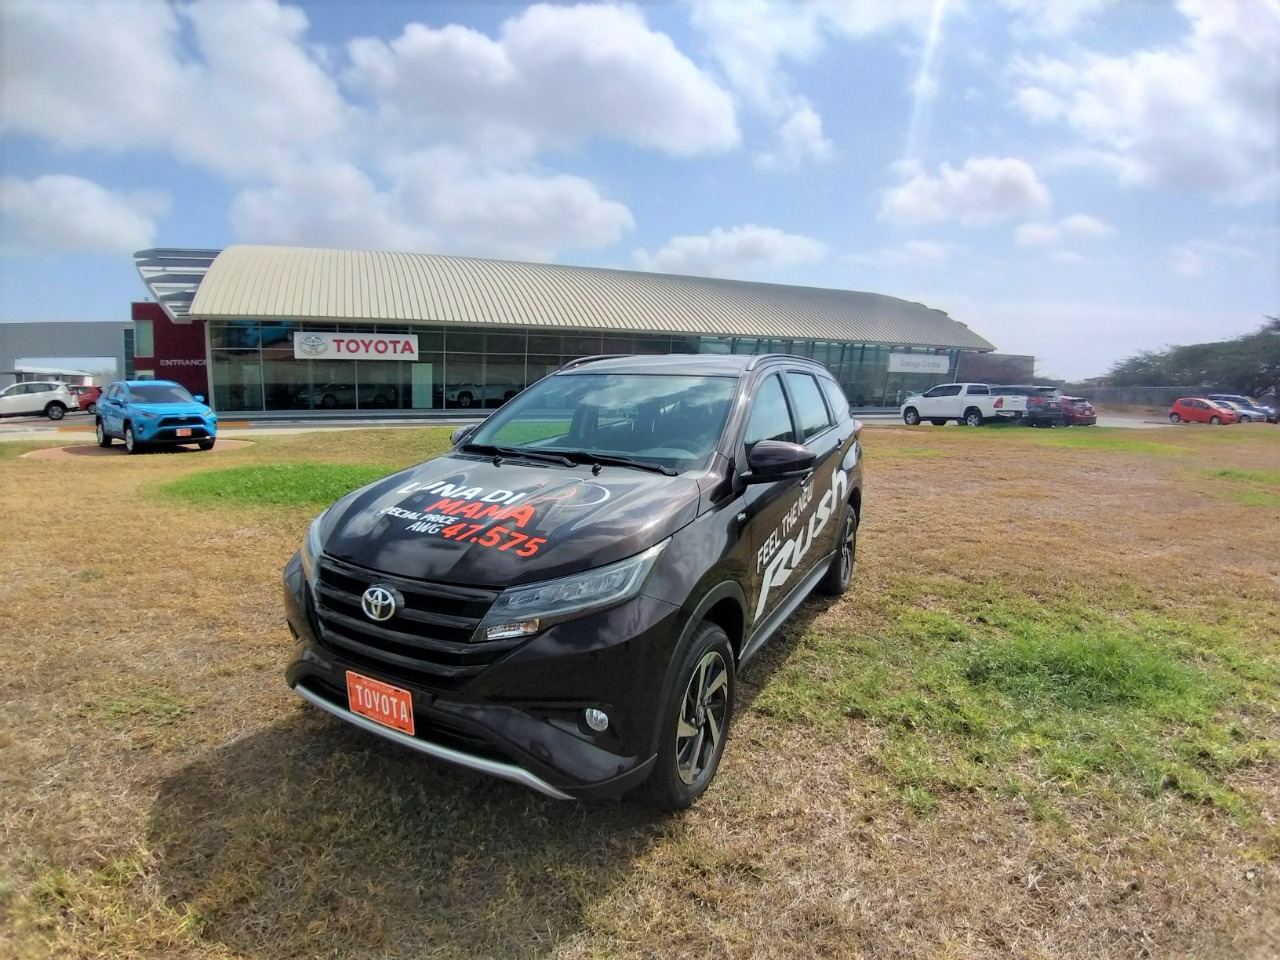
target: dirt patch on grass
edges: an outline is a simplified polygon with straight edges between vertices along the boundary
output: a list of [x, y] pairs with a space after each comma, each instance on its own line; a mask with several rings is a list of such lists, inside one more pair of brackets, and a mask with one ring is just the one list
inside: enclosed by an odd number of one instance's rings
[[1101, 429], [1090, 441], [1044, 439], [1045, 431], [892, 428], [866, 431], [867, 488], [857, 584], [842, 601], [809, 601], [742, 677], [740, 710], [717, 783], [693, 811], [663, 819], [632, 803], [560, 804], [503, 783], [418, 760], [301, 706], [282, 686], [289, 643], [280, 610], [278, 575], [317, 508], [316, 483], [396, 469], [440, 452], [447, 429], [318, 433], [261, 440], [235, 458], [246, 489], [280, 495], [200, 498], [228, 489], [223, 467], [200, 456], [7, 461], [0, 465], [0, 549], [9, 560], [0, 588], [0, 795], [0, 939], [19, 956], [122, 957], [992, 957], [1271, 956], [1280, 934], [1280, 586], [1276, 541], [1280, 508], [1232, 500], [1224, 489], [1269, 496], [1280, 464], [1280, 439], [1260, 431], [1186, 431], [1168, 444]]

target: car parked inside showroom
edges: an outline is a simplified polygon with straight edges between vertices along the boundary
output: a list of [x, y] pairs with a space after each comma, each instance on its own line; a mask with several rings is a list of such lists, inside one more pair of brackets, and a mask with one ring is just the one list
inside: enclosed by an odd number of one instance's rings
[[1063, 426], [1077, 426], [1096, 425], [1097, 421], [1096, 411], [1092, 404], [1085, 398], [1066, 396], [1060, 396], [1060, 407]]
[[101, 447], [110, 447], [114, 439], [121, 439], [128, 454], [136, 454], [149, 447], [194, 444], [204, 451], [214, 449], [217, 433], [217, 417], [200, 396], [194, 396], [177, 382], [163, 380], [117, 381], [108, 385], [99, 399], [95, 422], [97, 442]]
[[10, 385], [0, 392], [0, 417], [31, 415], [42, 415], [51, 420], [60, 420], [70, 411], [78, 409], [77, 399], [65, 383], [54, 381], [27, 381]]
[[861, 430], [836, 379], [815, 361], [786, 356], [640, 355], [576, 360], [527, 389], [478, 425], [459, 428], [449, 452], [348, 494], [316, 518], [284, 572], [285, 615], [296, 644], [285, 679], [301, 698], [353, 725], [425, 755], [516, 782], [561, 799], [619, 796], [641, 787], [663, 809], [685, 808], [707, 789], [718, 766], [732, 722], [737, 673], [815, 589], [840, 595], [852, 582], [862, 501]]
[[1236, 423], [1238, 418], [1236, 412], [1228, 407], [1206, 398], [1184, 397], [1174, 401], [1167, 416], [1172, 423], [1189, 422], [1207, 423], [1215, 425]]
[[1242, 423], [1256, 421], [1260, 422], [1277, 423], [1280, 417], [1274, 405], [1270, 407], [1253, 398], [1244, 395], [1226, 394], [1208, 394], [1207, 399], [1216, 403], [1225, 404], [1237, 412]]

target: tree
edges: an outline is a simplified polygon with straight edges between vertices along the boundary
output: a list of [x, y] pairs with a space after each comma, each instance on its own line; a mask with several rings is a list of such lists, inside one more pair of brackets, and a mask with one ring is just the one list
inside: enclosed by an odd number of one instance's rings
[[1280, 393], [1280, 317], [1269, 315], [1260, 330], [1225, 341], [1171, 347], [1161, 351], [1145, 351], [1114, 364], [1110, 376], [1116, 386], [1178, 386], [1214, 388], [1254, 395], [1270, 392]]

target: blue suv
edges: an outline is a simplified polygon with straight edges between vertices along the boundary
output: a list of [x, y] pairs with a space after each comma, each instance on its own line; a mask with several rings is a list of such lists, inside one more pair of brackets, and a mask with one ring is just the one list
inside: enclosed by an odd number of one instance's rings
[[97, 443], [103, 447], [110, 447], [114, 438], [120, 438], [131, 455], [151, 445], [197, 444], [201, 450], [211, 450], [215, 444], [217, 429], [217, 417], [199, 395], [193, 396], [181, 385], [170, 380], [115, 381], [105, 389], [97, 404], [96, 427]]

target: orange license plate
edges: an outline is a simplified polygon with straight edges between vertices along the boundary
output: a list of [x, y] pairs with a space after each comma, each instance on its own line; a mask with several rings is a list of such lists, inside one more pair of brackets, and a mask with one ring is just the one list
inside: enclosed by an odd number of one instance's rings
[[350, 671], [346, 671], [346, 678], [350, 709], [354, 712], [378, 723], [411, 735], [415, 733], [411, 693], [408, 691]]
[[180, 437], [188, 437], [192, 435], [192, 431], [191, 428], [178, 428], [176, 431], [176, 435]]

